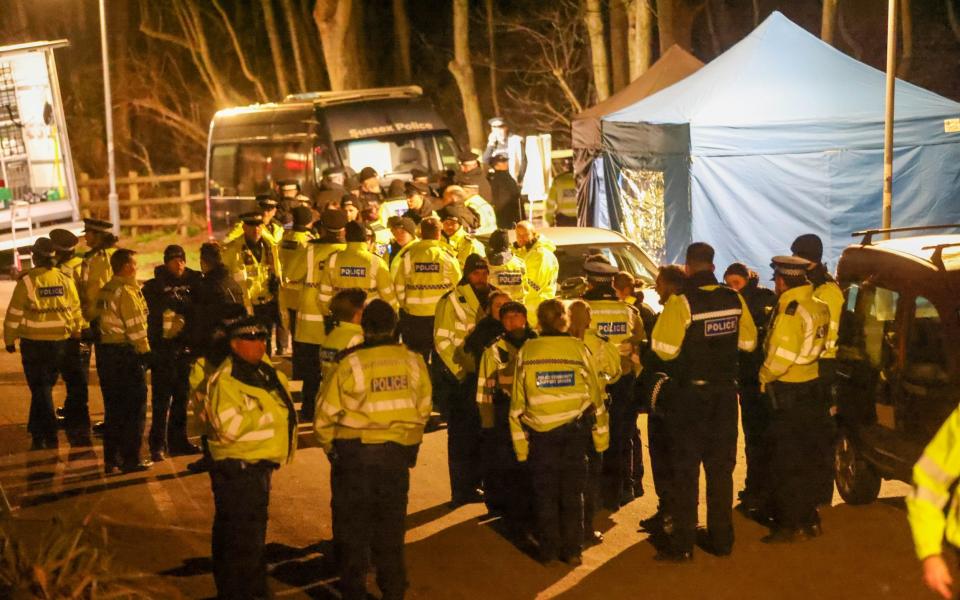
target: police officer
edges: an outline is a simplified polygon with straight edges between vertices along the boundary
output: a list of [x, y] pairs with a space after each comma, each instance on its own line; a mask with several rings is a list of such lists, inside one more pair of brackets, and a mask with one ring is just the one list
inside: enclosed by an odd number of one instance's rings
[[509, 294], [512, 300], [518, 302], [523, 302], [525, 294], [525, 262], [512, 253], [507, 230], [499, 229], [491, 234], [488, 242], [489, 250], [488, 256], [490, 268], [491, 282], [496, 288]]
[[268, 597], [264, 551], [268, 514], [270, 482], [274, 470], [292, 461], [296, 446], [297, 419], [286, 378], [264, 358], [269, 332], [259, 319], [246, 317], [233, 324], [229, 332], [231, 354], [209, 378], [204, 408], [208, 424], [207, 437], [213, 462], [210, 471], [215, 508], [212, 536], [213, 572], [219, 598], [251, 599]]
[[343, 289], [358, 288], [364, 290], [370, 299], [380, 298], [396, 307], [396, 295], [387, 265], [380, 257], [370, 251], [370, 247], [364, 227], [356, 221], [349, 221], [344, 228], [346, 248], [332, 253], [326, 260], [325, 264], [319, 274], [319, 290], [317, 301], [322, 314], [326, 314], [330, 302], [335, 294]]
[[440, 222], [437, 218], [428, 217], [420, 222], [420, 233], [421, 241], [412, 246], [401, 258], [401, 265], [394, 280], [399, 307], [399, 329], [403, 342], [412, 350], [419, 353], [427, 362], [434, 347], [434, 323], [438, 301], [443, 295], [452, 290], [461, 277], [461, 268], [456, 259], [445, 248], [440, 240]]
[[696, 535], [699, 473], [701, 462], [706, 473], [708, 539], [706, 545], [713, 554], [726, 555], [731, 552], [734, 540], [732, 518], [732, 475], [736, 460], [738, 421], [736, 378], [738, 374], [738, 351], [752, 351], [756, 345], [756, 328], [743, 299], [733, 290], [718, 284], [714, 274], [714, 249], [705, 243], [697, 242], [688, 246], [685, 267], [688, 277], [682, 293], [672, 296], [665, 305], [651, 336], [651, 348], [666, 365], [667, 372], [679, 386], [665, 410], [664, 418], [669, 432], [674, 471], [672, 488], [668, 497], [674, 528], [670, 546], [657, 555], [657, 560], [678, 561], [691, 560]]
[[437, 304], [434, 331], [435, 354], [431, 364], [431, 376], [434, 394], [433, 403], [448, 415], [448, 460], [451, 489], [451, 506], [455, 508], [468, 503], [482, 501], [480, 458], [480, 426], [476, 403], [474, 403], [477, 367], [474, 357], [465, 351], [465, 338], [473, 331], [478, 320], [485, 316], [490, 292], [488, 267], [485, 258], [475, 254], [467, 258], [462, 278], [454, 289], [444, 295]]
[[572, 565], [581, 564], [581, 549], [584, 536], [584, 493], [587, 477], [587, 450], [592, 434], [595, 451], [602, 452], [609, 446], [607, 422], [594, 359], [582, 341], [567, 334], [568, 316], [562, 301], [554, 299], [541, 303], [538, 309], [541, 337], [527, 341], [519, 351], [511, 401], [510, 426], [517, 458], [521, 463], [528, 460], [532, 477], [535, 520], [541, 561], [547, 563], [559, 558]]
[[[276, 245], [263, 237], [264, 225], [263, 216], [259, 211], [241, 214], [243, 236], [227, 243], [223, 250], [223, 263], [232, 276], [245, 290], [245, 303], [249, 312], [263, 321], [264, 325], [270, 332], [279, 319], [285, 322], [288, 318], [284, 308], [279, 305], [277, 296], [282, 274]], [[271, 347], [268, 343], [268, 354], [271, 354]]]
[[118, 249], [109, 257], [114, 276], [99, 292], [95, 317], [99, 324], [99, 341], [96, 346], [97, 358], [97, 371], [104, 403], [104, 472], [109, 475], [118, 467], [125, 473], [147, 470], [152, 463], [140, 460], [140, 449], [144, 430], [147, 395], [145, 371], [150, 366], [150, 348], [147, 331], [147, 306], [136, 279], [137, 264], [134, 250]]
[[564, 172], [555, 177], [548, 193], [545, 211], [545, 221], [552, 226], [576, 226], [578, 222], [578, 205], [576, 185], [573, 169], [572, 159], [564, 159]]
[[190, 340], [189, 344], [196, 356], [205, 356], [213, 343], [214, 333], [225, 318], [235, 316], [237, 312], [234, 306], [244, 307], [245, 295], [243, 288], [231, 276], [222, 262], [222, 248], [218, 242], [205, 242], [200, 249], [200, 264], [202, 276], [195, 284], [191, 315], [187, 320], [186, 330]]
[[66, 340], [79, 337], [83, 324], [79, 300], [73, 280], [54, 265], [55, 249], [50, 239], [43, 237], [36, 240], [32, 248], [32, 262], [34, 266], [18, 280], [8, 307], [4, 324], [4, 338], [6, 350], [13, 354], [16, 350], [15, 342], [19, 338], [23, 369], [31, 395], [28, 430], [32, 437], [31, 450], [54, 449], [58, 446], [56, 417], [53, 404], [52, 391], [66, 352]]
[[481, 165], [479, 156], [475, 153], [471, 151], [464, 151], [458, 156], [458, 160], [460, 168], [459, 172], [454, 176], [454, 184], [465, 187], [472, 186], [476, 188], [479, 196], [488, 201], [492, 198], [491, 188], [485, 168]]
[[526, 342], [538, 336], [527, 324], [526, 309], [520, 302], [508, 301], [499, 308], [499, 318], [504, 330], [483, 352], [479, 361], [476, 400], [484, 434], [482, 442], [484, 473], [485, 502], [492, 513], [502, 513], [512, 531], [522, 534], [526, 532], [530, 514], [530, 490], [529, 473], [525, 465], [518, 462], [513, 449], [509, 421], [510, 402], [515, 375], [517, 354]]
[[320, 237], [312, 240], [308, 243], [306, 253], [306, 272], [303, 289], [301, 293], [294, 339], [294, 351], [292, 359], [293, 377], [303, 382], [301, 416], [304, 421], [313, 419], [314, 402], [306, 399], [315, 399], [319, 391], [321, 379], [320, 368], [320, 345], [325, 337], [323, 312], [319, 303], [319, 279], [328, 257], [333, 253], [346, 248], [344, 241], [344, 227], [348, 221], [342, 210], [329, 208], [322, 213], [321, 222], [317, 225], [322, 232]]
[[334, 542], [340, 566], [341, 595], [346, 600], [366, 599], [366, 557], [371, 555], [383, 599], [402, 599], [407, 585], [403, 551], [410, 468], [414, 467], [425, 424], [431, 414], [431, 386], [426, 367], [421, 357], [396, 343], [397, 314], [389, 304], [381, 300], [372, 300], [364, 310], [361, 319], [364, 343], [342, 353], [339, 363], [318, 404], [314, 428], [320, 443], [330, 459]]
[[402, 216], [409, 218], [419, 225], [422, 219], [432, 216], [437, 216], [435, 210], [433, 201], [430, 199], [431, 191], [428, 185], [424, 183], [412, 182], [405, 183], [406, 209], [402, 214]]
[[332, 375], [338, 364], [338, 354], [363, 342], [363, 333], [361, 325], [361, 320], [363, 309], [368, 297], [365, 291], [358, 288], [350, 288], [337, 292], [330, 303], [330, 313], [324, 318], [325, 336], [321, 345], [320, 354], [322, 377], [323, 382], [333, 381]]
[[516, 224], [516, 240], [514, 244], [516, 255], [524, 261], [526, 274], [525, 284], [526, 294], [523, 303], [527, 308], [531, 318], [531, 325], [536, 326], [537, 307], [545, 300], [555, 298], [557, 289], [557, 280], [559, 272], [559, 264], [554, 253], [556, 246], [549, 240], [538, 233], [530, 221], [521, 221]]
[[478, 224], [472, 229], [472, 234], [477, 235], [488, 234], [494, 231], [497, 227], [497, 216], [495, 210], [488, 200], [479, 193], [477, 186], [467, 185], [463, 187], [466, 195], [463, 204], [468, 210], [475, 214], [478, 220]]
[[417, 240], [417, 227], [413, 220], [406, 217], [395, 216], [388, 219], [388, 227], [393, 238], [388, 248], [388, 264], [390, 271], [391, 279], [395, 279], [398, 271], [402, 263], [398, 258], [408, 251]]
[[155, 462], [163, 460], [166, 452], [172, 456], [195, 454], [200, 450], [187, 439], [186, 420], [190, 367], [193, 357], [185, 329], [187, 317], [191, 314], [195, 288], [199, 283], [202, 274], [187, 267], [185, 250], [179, 245], [168, 245], [163, 252], [164, 263], [155, 269], [154, 277], [143, 285], [142, 291], [148, 309], [147, 326], [148, 337], [153, 354], [152, 399], [152, 417], [149, 439], [151, 460]]
[[83, 221], [85, 242], [89, 249], [83, 259], [81, 266], [81, 275], [82, 285], [78, 292], [80, 296], [85, 318], [91, 322], [91, 327], [95, 329], [92, 316], [96, 308], [96, 301], [99, 291], [112, 277], [110, 258], [112, 254], [116, 249], [117, 238], [111, 233], [113, 226], [110, 222], [86, 217]]
[[765, 386], [772, 410], [767, 434], [772, 500], [773, 532], [762, 540], [768, 543], [789, 542], [820, 535], [820, 521], [817, 512], [819, 484], [822, 480], [822, 471], [831, 467], [824, 459], [830, 445], [829, 408], [820, 388], [818, 364], [828, 333], [830, 318], [828, 305], [813, 297], [813, 286], [806, 280], [810, 262], [798, 257], [776, 256], [772, 262], [778, 299], [772, 323], [764, 345], [764, 362], [759, 374], [760, 384]]
[[[618, 347], [621, 362], [620, 377], [608, 387], [610, 402], [610, 448], [604, 457], [603, 465], [605, 485], [604, 502], [612, 510], [616, 510], [635, 498], [633, 460], [637, 412], [633, 396], [633, 387], [639, 364], [639, 346], [647, 339], [639, 312], [634, 306], [619, 300], [612, 286], [613, 278], [618, 272], [603, 255], [593, 255], [586, 260], [583, 267], [589, 288], [581, 297], [591, 306], [592, 328], [597, 334], [605, 337]], [[643, 495], [641, 486], [636, 496]], [[639, 468], [642, 474], [642, 464]]]
[[[60, 368], [60, 375], [63, 379], [66, 389], [63, 412], [67, 437], [72, 446], [91, 446], [88, 400], [88, 377], [91, 347], [89, 341], [83, 340], [82, 336], [66, 338], [63, 358]], [[49, 236], [56, 252], [55, 265], [74, 282], [78, 295], [83, 283], [81, 276], [83, 259], [75, 252], [79, 239], [69, 230], [57, 228], [51, 231]], [[88, 329], [89, 324], [84, 321], [81, 329]]]
[[291, 229], [284, 231], [278, 252], [283, 279], [280, 290], [281, 301], [288, 311], [291, 332], [295, 337], [295, 332], [300, 296], [306, 276], [307, 267], [306, 258], [308, 242], [316, 237], [310, 229], [313, 218], [312, 209], [302, 206], [292, 208], [292, 225]]
[[[279, 203], [271, 193], [256, 194], [255, 200], [262, 218], [261, 237], [276, 247], [281, 240], [284, 230], [281, 222], [276, 217]], [[243, 214], [234, 225], [224, 238], [224, 243], [229, 243], [244, 236], [244, 227]]]
[[474, 254], [481, 256], [486, 255], [482, 244], [467, 232], [464, 226], [468, 217], [469, 209], [459, 204], [450, 204], [440, 210], [439, 214], [442, 221], [444, 246], [458, 261], [462, 269], [469, 255]]

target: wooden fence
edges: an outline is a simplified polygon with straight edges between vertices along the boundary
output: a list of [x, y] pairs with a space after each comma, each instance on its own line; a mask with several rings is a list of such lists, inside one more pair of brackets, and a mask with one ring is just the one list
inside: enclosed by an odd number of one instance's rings
[[[188, 235], [188, 228], [196, 215], [198, 219], [205, 218], [205, 208], [202, 202], [205, 198], [203, 190], [193, 192], [195, 187], [201, 188], [205, 176], [202, 171], [193, 172], [182, 166], [177, 174], [141, 176], [131, 170], [126, 177], [117, 179], [117, 191], [119, 196], [120, 218], [121, 227], [129, 228], [131, 236], [135, 236], [140, 228], [175, 227], [183, 237]], [[108, 218], [108, 203], [107, 198], [109, 181], [105, 178], [92, 179], [85, 173], [80, 173], [78, 183], [81, 213], [85, 217]], [[201, 186], [193, 185], [200, 180]]]

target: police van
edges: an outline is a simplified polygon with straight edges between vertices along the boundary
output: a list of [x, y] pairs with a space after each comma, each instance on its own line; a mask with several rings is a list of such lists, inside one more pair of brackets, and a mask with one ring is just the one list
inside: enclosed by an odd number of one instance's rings
[[312, 198], [326, 169], [341, 166], [357, 171], [368, 166], [374, 168], [383, 180], [410, 178], [410, 170], [418, 168], [432, 173], [457, 167], [459, 148], [447, 126], [417, 85], [332, 92], [315, 92], [290, 95], [280, 102], [225, 109], [216, 113], [210, 124], [207, 153], [207, 213], [209, 233], [219, 236], [229, 228], [241, 213], [254, 209], [254, 194], [283, 180], [298, 180], [304, 193]]

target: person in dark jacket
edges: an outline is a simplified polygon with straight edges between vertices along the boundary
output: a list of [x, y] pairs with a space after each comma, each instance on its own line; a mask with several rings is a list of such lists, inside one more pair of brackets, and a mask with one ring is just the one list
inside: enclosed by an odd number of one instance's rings
[[152, 400], [152, 421], [149, 436], [151, 459], [155, 462], [163, 460], [166, 452], [172, 455], [195, 454], [200, 450], [188, 441], [186, 431], [186, 420], [191, 354], [185, 330], [186, 320], [190, 312], [195, 290], [201, 279], [201, 273], [187, 267], [185, 251], [180, 245], [168, 245], [164, 252], [164, 264], [156, 267], [154, 277], [144, 284], [142, 292], [148, 308], [147, 323], [148, 340], [153, 353]]
[[[760, 388], [759, 371], [764, 359], [762, 347], [760, 343], [753, 352], [741, 352], [739, 364], [739, 395], [747, 468], [744, 489], [739, 492], [740, 508], [745, 514], [761, 521], [765, 519], [770, 492], [764, 439], [770, 418], [769, 406], [763, 400]], [[724, 273], [724, 280], [727, 285], [741, 294], [757, 327], [759, 341], [765, 339], [767, 325], [772, 311], [777, 302], [777, 297], [774, 291], [759, 285], [759, 275], [742, 263], [737, 262], [730, 265]]]
[[195, 355], [206, 357], [211, 351], [214, 339], [214, 330], [225, 320], [235, 314], [237, 306], [243, 307], [243, 289], [230, 275], [222, 261], [220, 245], [214, 241], [202, 245], [200, 251], [200, 262], [203, 275], [195, 289], [192, 317], [187, 319], [187, 329], [191, 338], [190, 345]]
[[491, 185], [487, 177], [486, 170], [479, 161], [479, 156], [475, 153], [467, 151], [461, 154], [458, 158], [460, 165], [460, 170], [454, 177], [454, 184], [463, 187], [470, 186], [474, 186], [478, 188], [478, 194], [490, 203], [492, 200], [492, 190]]
[[430, 189], [428, 185], [416, 182], [406, 182], [404, 190], [407, 203], [408, 209], [402, 216], [411, 219], [414, 223], [418, 225], [422, 219], [433, 215], [434, 209], [433, 202], [429, 199], [430, 195]]
[[492, 160], [494, 172], [490, 179], [491, 195], [490, 202], [496, 213], [499, 228], [511, 229], [517, 221], [521, 220], [522, 210], [521, 193], [520, 188], [508, 170], [509, 164], [507, 155], [495, 155]]
[[500, 317], [500, 308], [512, 299], [508, 294], [493, 287], [487, 299], [488, 313], [478, 321], [476, 327], [466, 337], [464, 343], [464, 351], [474, 357], [475, 364], [479, 364], [480, 360], [485, 349], [505, 332]]

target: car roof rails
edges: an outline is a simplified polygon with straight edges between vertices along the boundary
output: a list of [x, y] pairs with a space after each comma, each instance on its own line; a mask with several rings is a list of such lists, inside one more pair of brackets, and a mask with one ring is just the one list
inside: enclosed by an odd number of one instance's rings
[[913, 226], [909, 227], [889, 228], [872, 229], [855, 232], [851, 234], [854, 237], [862, 236], [861, 245], [871, 245], [873, 242], [873, 236], [877, 234], [883, 234], [916, 231], [930, 230], [951, 229], [951, 228], [960, 229], [960, 224], [941, 224], [939, 225]]
[[960, 247], [960, 242], [954, 242], [952, 243], [947, 243], [928, 246], [921, 248], [924, 250], [933, 250], [930, 260], [933, 263], [937, 266], [939, 270], [943, 271], [947, 270], [942, 255], [944, 249], [955, 247]]
[[422, 96], [423, 92], [421, 86], [412, 85], [403, 86], [335, 91], [308, 92], [288, 95], [284, 98], [283, 103], [310, 102], [319, 106], [329, 106], [358, 101], [407, 98], [414, 98]]

